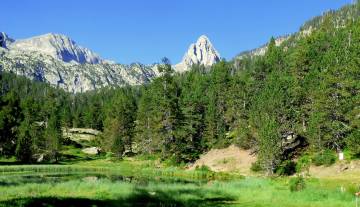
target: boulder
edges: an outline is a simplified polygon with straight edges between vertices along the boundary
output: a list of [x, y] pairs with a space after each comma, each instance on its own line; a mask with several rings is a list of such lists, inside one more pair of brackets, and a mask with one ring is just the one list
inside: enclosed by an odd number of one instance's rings
[[37, 160], [35, 161], [39, 163], [40, 163], [44, 161], [45, 161], [45, 154], [41, 153], [43, 154], [37, 154], [33, 155], [33, 159]]
[[96, 147], [90, 147], [88, 148], [84, 148], [82, 151], [83, 153], [91, 155], [98, 155], [100, 152], [100, 148]]

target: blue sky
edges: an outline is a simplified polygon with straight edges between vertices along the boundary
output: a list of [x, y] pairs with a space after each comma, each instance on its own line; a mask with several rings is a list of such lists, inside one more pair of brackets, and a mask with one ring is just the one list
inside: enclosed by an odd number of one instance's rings
[[174, 63], [179, 62], [191, 42], [195, 42], [200, 35], [204, 34], [208, 36], [223, 58], [230, 59], [242, 51], [258, 47], [268, 41], [271, 36], [278, 36], [295, 32], [308, 19], [330, 9], [337, 9], [353, 0], [211, 0], [103, 0], [99, 1], [91, 0], [7, 0], [1, 2], [0, 23], [0, 30], [5, 32], [15, 39], [25, 38], [50, 32], [68, 35], [79, 44], [93, 50], [103, 57], [121, 63], [141, 62], [148, 64], [160, 61], [162, 57], [167, 56]]

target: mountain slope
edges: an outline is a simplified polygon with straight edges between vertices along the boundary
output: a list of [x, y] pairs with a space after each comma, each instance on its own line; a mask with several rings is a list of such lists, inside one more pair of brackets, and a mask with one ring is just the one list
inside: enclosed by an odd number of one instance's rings
[[156, 76], [153, 65], [146, 66], [141, 64], [126, 65], [110, 63], [102, 59], [89, 49], [79, 46], [72, 40], [64, 35], [54, 34], [48, 34], [23, 40], [13, 40], [4, 33], [1, 33], [1, 37], [0, 42], [2, 47], [0, 51], [0, 69], [6, 71], [21, 75], [33, 80], [45, 82], [73, 93], [83, 92], [100, 88], [107, 86], [114, 86], [137, 85], [149, 82], [151, 78]]
[[22, 40], [17, 40], [7, 46], [11, 51], [36, 52], [44, 55], [48, 55], [58, 60], [65, 62], [70, 62], [82, 64], [86, 63], [91, 64], [96, 64], [104, 62], [99, 56], [90, 50], [86, 48], [79, 46], [72, 40], [68, 37], [64, 35], [56, 34], [49, 33], [44, 35], [34, 37]]
[[68, 64], [48, 56], [26, 53], [11, 53], [8, 52], [0, 54], [0, 67], [5, 71], [16, 73], [15, 74], [24, 76], [30, 79], [49, 83], [56, 87], [62, 88], [67, 91], [74, 93], [83, 92], [107, 86], [114, 86], [137, 85], [147, 83], [155, 74], [150, 67], [140, 64], [125, 65], [117, 64], [109, 64], [105, 63], [97, 64]]
[[[76, 93], [83, 92], [109, 86], [141, 85], [150, 82], [152, 78], [162, 75], [157, 70], [157, 65], [144, 65], [139, 63], [128, 65], [117, 64], [104, 60], [95, 53], [88, 49], [77, 45], [74, 41], [64, 35], [50, 33], [43, 35], [22, 40], [14, 40], [10, 38], [4, 33], [0, 33], [0, 69], [20, 75], [24, 76], [30, 79], [50, 83], [52, 86], [62, 88], [69, 92]], [[179, 73], [190, 69], [193, 64], [201, 64], [206, 66], [210, 66], [220, 60], [220, 56], [206, 36], [201, 36], [196, 44], [191, 45], [182, 62], [174, 67]]]
[[[286, 35], [276, 38], [276, 46], [279, 46], [285, 42], [288, 42], [287, 45], [293, 46], [299, 38], [310, 35], [313, 32], [319, 29], [322, 24], [327, 20], [335, 27], [338, 28], [344, 27], [350, 21], [355, 21], [359, 16], [360, 18], [360, 13], [359, 4], [349, 4], [337, 10], [332, 10], [325, 12], [321, 15], [313, 18], [306, 22], [300, 27], [299, 31], [290, 35]], [[261, 56], [265, 54], [267, 50], [268, 42], [266, 44], [258, 48], [252, 49], [254, 50], [245, 51], [241, 53], [234, 58], [235, 61], [238, 61], [246, 57], [252, 57]]]
[[[245, 51], [241, 53], [237, 56], [235, 58], [239, 60], [244, 59], [242, 58], [247, 57], [260, 56], [265, 55], [266, 52], [268, 48], [268, 43], [260, 47], [249, 51]], [[290, 36], [283, 36], [276, 38], [275, 41], [276, 46], [279, 46], [284, 42], [290, 38]]]

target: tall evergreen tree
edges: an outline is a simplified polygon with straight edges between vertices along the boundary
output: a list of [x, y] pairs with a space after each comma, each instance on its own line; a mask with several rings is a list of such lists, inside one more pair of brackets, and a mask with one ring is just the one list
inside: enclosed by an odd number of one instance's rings
[[113, 98], [113, 99], [106, 109], [106, 118], [104, 121], [104, 136], [103, 140], [105, 148], [111, 151], [117, 155], [117, 157], [121, 158], [126, 150], [131, 151], [132, 144], [133, 140], [132, 141], [134, 130], [135, 124], [136, 108], [136, 104], [131, 89], [122, 89], [124, 90], [119, 90], [117, 94]]

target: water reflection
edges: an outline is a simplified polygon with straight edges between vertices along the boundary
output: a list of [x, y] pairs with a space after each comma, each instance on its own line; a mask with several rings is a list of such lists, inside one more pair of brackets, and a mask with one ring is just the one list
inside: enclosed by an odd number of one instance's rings
[[46, 183], [58, 183], [65, 182], [73, 180], [80, 180], [84, 182], [97, 182], [100, 180], [108, 180], [112, 182], [125, 182], [134, 184], [142, 186], [147, 186], [150, 182], [163, 183], [173, 183], [190, 184], [188, 183], [199, 185], [206, 183], [208, 181], [194, 180], [185, 179], [174, 177], [163, 177], [159, 176], [153, 177], [145, 177], [126, 176], [114, 174], [102, 173], [41, 173], [36, 174], [26, 175], [10, 175], [0, 176], [0, 186], [14, 186], [33, 183], [37, 184]]

